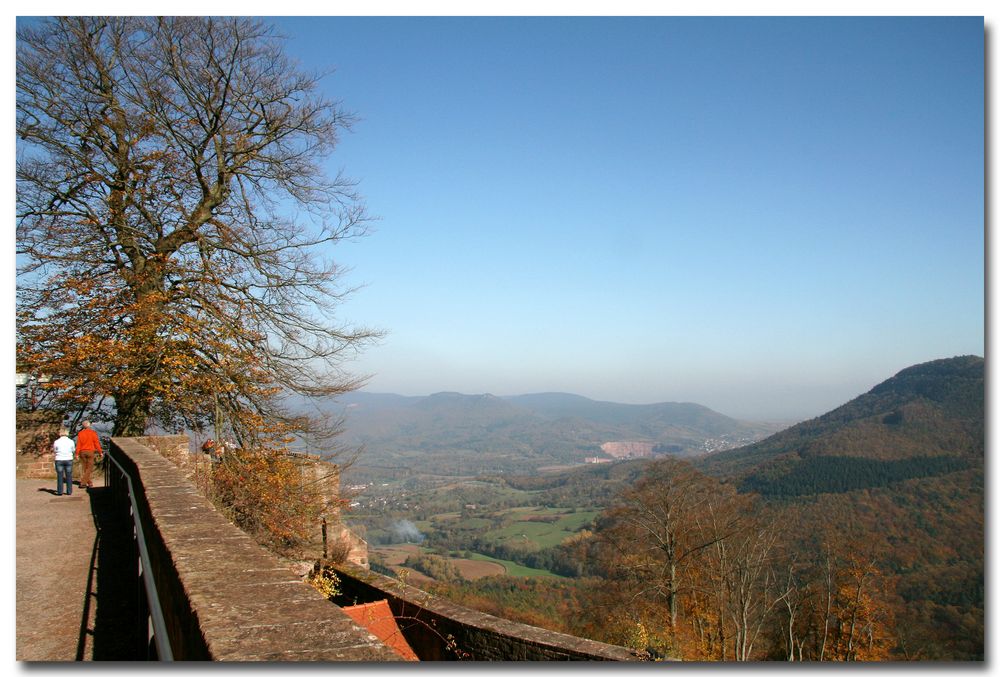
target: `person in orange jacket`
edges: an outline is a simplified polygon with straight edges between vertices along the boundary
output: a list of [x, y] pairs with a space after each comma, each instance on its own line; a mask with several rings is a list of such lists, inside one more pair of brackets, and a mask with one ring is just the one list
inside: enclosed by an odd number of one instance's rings
[[80, 487], [93, 487], [91, 477], [95, 461], [95, 454], [98, 461], [103, 453], [98, 434], [92, 429], [90, 420], [86, 420], [81, 423], [83, 427], [78, 434], [76, 444], [76, 452], [81, 461], [82, 469], [80, 483]]

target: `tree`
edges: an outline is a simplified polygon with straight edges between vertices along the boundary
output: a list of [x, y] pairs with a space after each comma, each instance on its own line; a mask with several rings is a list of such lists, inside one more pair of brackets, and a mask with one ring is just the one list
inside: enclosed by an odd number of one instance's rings
[[833, 642], [831, 648], [831, 660], [856, 661], [886, 660], [894, 643], [892, 632], [892, 613], [882, 598], [891, 583], [881, 573], [872, 557], [863, 557], [859, 552], [853, 552], [845, 557], [839, 573], [839, 582], [835, 597]]
[[752, 659], [755, 645], [780, 595], [776, 590], [773, 569], [772, 553], [775, 543], [775, 531], [769, 519], [760, 514], [760, 507], [754, 497], [719, 491], [716, 500], [708, 503], [697, 517], [711, 545], [700, 558], [695, 584], [699, 598], [703, 592], [706, 598], [694, 604], [696, 626], [706, 654], [721, 660], [747, 661]]
[[771, 656], [776, 658], [779, 652], [788, 660], [835, 661], [880, 661], [889, 659], [895, 644], [895, 621], [889, 598], [893, 594], [894, 581], [880, 570], [870, 543], [864, 543], [857, 535], [841, 541], [831, 529], [817, 539], [807, 558], [786, 560], [781, 582], [776, 589], [782, 628], [774, 627], [775, 641]]
[[771, 618], [771, 612], [788, 594], [787, 590], [779, 590], [771, 556], [775, 538], [774, 530], [770, 527], [753, 524], [733, 536], [732, 555], [729, 559], [729, 568], [722, 571], [727, 593], [728, 611], [733, 627], [733, 658], [738, 661], [748, 661], [753, 659], [754, 646], [765, 625]]
[[[298, 462], [291, 455], [275, 449], [234, 449], [226, 451], [221, 462], [215, 464], [207, 478], [206, 493], [234, 524], [246, 532], [266, 548], [285, 556], [302, 557], [307, 547], [315, 543], [318, 532], [317, 527], [323, 522], [325, 502], [331, 498], [323, 494], [322, 484], [308, 480]], [[344, 500], [336, 500], [340, 507]]]
[[598, 525], [599, 538], [604, 545], [606, 565], [611, 575], [630, 580], [639, 596], [653, 596], [662, 600], [666, 608], [666, 622], [672, 633], [676, 629], [681, 597], [692, 592], [693, 587], [688, 574], [696, 559], [703, 551], [727, 536], [726, 526], [716, 530], [708, 529], [702, 519], [726, 491], [716, 481], [697, 472], [687, 463], [673, 459], [663, 459], [650, 464], [639, 481], [621, 493], [613, 506], [604, 513]]
[[344, 361], [377, 335], [375, 331], [342, 326], [332, 318], [345, 292], [340, 269], [327, 259], [328, 246], [363, 233], [369, 220], [351, 181], [324, 173], [323, 162], [354, 118], [317, 93], [318, 75], [304, 73], [283, 55], [281, 41], [265, 24], [246, 18], [75, 17], [47, 20], [19, 29], [17, 51], [17, 249], [20, 264], [17, 297], [17, 355], [19, 368], [45, 374], [50, 405], [114, 420], [113, 435], [141, 435], [151, 421], [167, 429], [225, 427], [241, 445], [285, 443], [291, 434], [317, 430], [316, 421], [288, 413], [284, 396], [332, 396], [355, 388], [360, 382], [343, 371]]
[[668, 651], [688, 658], [747, 661], [766, 655], [776, 608], [791, 594], [776, 572], [777, 530], [755, 496], [737, 494], [733, 485], [700, 474], [684, 461], [665, 459], [648, 464], [640, 481], [623, 491], [598, 522], [596, 534], [608, 579], [609, 596], [617, 600], [606, 605], [615, 610], [607, 619], [624, 627], [642, 628], [641, 636], [651, 643], [662, 627]]
[[802, 579], [803, 566], [793, 557], [784, 566], [783, 574], [780, 579], [782, 622], [779, 631], [784, 650], [783, 657], [790, 662], [797, 660], [802, 661], [805, 641], [803, 616], [808, 620], [809, 603], [813, 603], [813, 592]]

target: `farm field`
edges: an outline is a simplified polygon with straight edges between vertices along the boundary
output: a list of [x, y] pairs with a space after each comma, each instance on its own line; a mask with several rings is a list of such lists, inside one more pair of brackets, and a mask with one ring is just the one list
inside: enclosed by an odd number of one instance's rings
[[[537, 569], [525, 566], [511, 561], [498, 559], [476, 553], [471, 553], [470, 558], [480, 563], [490, 563], [501, 566], [505, 569], [506, 575], [516, 577], [527, 577], [531, 578], [538, 577], [563, 578], [563, 577], [543, 569]], [[453, 563], [457, 560], [451, 560]]]
[[405, 559], [431, 556], [443, 558], [451, 568], [451, 573], [436, 570], [434, 566], [409, 566], [442, 583], [457, 577], [469, 581], [499, 575], [535, 578], [548, 575], [571, 576], [578, 569], [561, 548], [585, 531], [591, 529], [605, 499], [603, 493], [590, 491], [595, 487], [602, 487], [606, 480], [594, 482], [589, 476], [584, 480], [570, 484], [567, 490], [559, 481], [556, 493], [545, 488], [513, 488], [503, 479], [468, 479], [441, 484], [429, 481], [420, 489], [413, 480], [409, 489], [380, 486], [362, 497], [350, 516], [352, 522], [359, 525], [372, 553], [373, 561], [396, 571], [404, 566]]
[[[527, 575], [538, 575], [538, 570], [534, 570], [512, 563], [508, 563], [476, 555], [474, 559], [447, 557], [448, 561], [458, 568], [463, 578], [470, 580], [476, 580], [487, 576], [506, 575], [522, 576]], [[432, 552], [416, 544], [373, 547], [372, 553], [377, 553], [383, 557], [386, 565], [396, 571], [406, 569], [411, 582], [433, 581], [434, 579], [402, 565], [408, 556]], [[510, 569], [523, 569], [524, 572], [510, 573]]]
[[534, 546], [543, 548], [555, 546], [587, 525], [591, 523], [598, 513], [597, 511], [577, 511], [562, 509], [532, 507], [528, 508], [514, 508], [505, 515], [512, 523], [490, 533], [499, 542], [508, 541], [510, 545], [514, 545], [518, 539]]
[[393, 567], [402, 565], [406, 558], [411, 555], [415, 555], [425, 551], [420, 545], [414, 544], [402, 544], [400, 545], [391, 545], [372, 547], [371, 552], [380, 554], [384, 558], [387, 565]]
[[492, 561], [473, 559], [466, 559], [449, 559], [459, 570], [464, 578], [468, 580], [475, 580], [489, 576], [504, 575], [510, 575], [505, 565], [496, 561]]

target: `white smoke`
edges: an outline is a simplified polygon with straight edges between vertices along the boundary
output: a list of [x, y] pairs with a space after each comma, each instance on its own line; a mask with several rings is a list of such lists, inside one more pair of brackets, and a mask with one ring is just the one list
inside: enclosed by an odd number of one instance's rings
[[426, 538], [415, 525], [413, 522], [404, 519], [394, 523], [391, 528], [393, 533], [400, 540], [404, 540], [409, 543], [420, 543]]

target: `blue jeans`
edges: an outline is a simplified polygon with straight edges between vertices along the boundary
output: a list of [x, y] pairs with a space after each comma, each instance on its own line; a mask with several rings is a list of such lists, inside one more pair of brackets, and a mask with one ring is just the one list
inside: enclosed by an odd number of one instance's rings
[[66, 461], [55, 461], [55, 467], [57, 478], [57, 494], [63, 494], [63, 484], [65, 481], [66, 487], [65, 494], [72, 495], [72, 480], [73, 460]]

